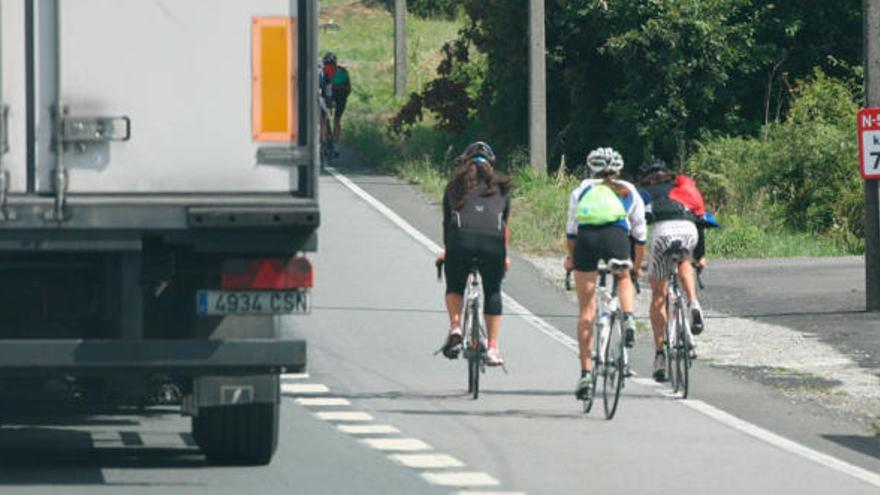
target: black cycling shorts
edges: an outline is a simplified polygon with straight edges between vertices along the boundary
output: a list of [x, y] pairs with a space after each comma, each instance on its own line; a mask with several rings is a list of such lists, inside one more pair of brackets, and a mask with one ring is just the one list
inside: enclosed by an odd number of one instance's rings
[[465, 288], [467, 276], [472, 265], [472, 260], [477, 260], [484, 290], [484, 314], [489, 315], [502, 315], [501, 283], [505, 270], [506, 248], [503, 238], [499, 238], [461, 234], [453, 240], [448, 242], [446, 248], [445, 274], [447, 287], [445, 292], [462, 295]]
[[345, 94], [341, 92], [334, 92], [333, 96], [335, 112], [334, 115], [336, 119], [341, 118], [345, 110], [347, 104], [348, 94]]
[[623, 228], [613, 225], [598, 227], [588, 226], [580, 226], [578, 230], [574, 253], [574, 262], [575, 270], [585, 272], [597, 271], [599, 260], [608, 260], [612, 258], [623, 260], [629, 260], [631, 247], [629, 236]]

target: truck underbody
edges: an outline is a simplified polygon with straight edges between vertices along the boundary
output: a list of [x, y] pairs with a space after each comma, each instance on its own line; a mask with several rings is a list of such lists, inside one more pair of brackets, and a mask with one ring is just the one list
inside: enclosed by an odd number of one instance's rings
[[[305, 341], [280, 339], [278, 314], [198, 315], [197, 291], [225, 289], [230, 270], [254, 260], [278, 260], [285, 263], [304, 252], [316, 250], [317, 202], [290, 197], [258, 198], [243, 196], [217, 206], [216, 198], [168, 195], [145, 197], [69, 197], [65, 210], [70, 218], [63, 223], [44, 222], [42, 229], [33, 227], [52, 206], [52, 198], [11, 198], [6, 210], [19, 220], [0, 227], [0, 341], [5, 359], [0, 360], [0, 391], [7, 402], [61, 401], [82, 406], [111, 407], [134, 412], [146, 407], [178, 405], [182, 413], [193, 417], [193, 437], [213, 461], [251, 464], [268, 463], [276, 444], [280, 372], [303, 370], [306, 364]], [[234, 441], [241, 429], [248, 430], [245, 442]]]

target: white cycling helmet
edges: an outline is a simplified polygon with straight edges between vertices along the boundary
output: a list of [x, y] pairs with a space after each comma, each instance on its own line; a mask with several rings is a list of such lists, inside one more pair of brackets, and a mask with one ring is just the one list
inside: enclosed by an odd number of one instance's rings
[[598, 148], [590, 152], [585, 163], [592, 174], [599, 174], [605, 172], [618, 172], [623, 169], [624, 163], [622, 157], [617, 151], [609, 147]]

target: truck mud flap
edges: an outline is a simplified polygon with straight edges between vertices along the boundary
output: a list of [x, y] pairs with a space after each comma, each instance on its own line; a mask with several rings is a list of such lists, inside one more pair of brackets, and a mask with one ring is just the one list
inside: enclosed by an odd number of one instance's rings
[[113, 340], [35, 339], [31, 340], [0, 340], [3, 357], [0, 361], [0, 376], [31, 375], [38, 372], [80, 374], [118, 372], [159, 372], [167, 374], [192, 376], [213, 375], [249, 375], [301, 371], [306, 366], [306, 344], [304, 340], [249, 339], [209, 340]]

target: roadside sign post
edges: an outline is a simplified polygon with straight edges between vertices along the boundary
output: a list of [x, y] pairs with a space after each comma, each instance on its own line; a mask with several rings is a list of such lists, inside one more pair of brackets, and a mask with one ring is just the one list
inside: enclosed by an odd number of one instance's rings
[[546, 82], [545, 7], [544, 0], [529, 0], [529, 7], [529, 139], [530, 161], [533, 168], [540, 173], [546, 173], [547, 167], [547, 149]]
[[406, 95], [407, 88], [408, 62], [406, 43], [406, 24], [407, 4], [406, 0], [395, 0], [394, 6], [394, 78], [395, 96], [401, 97]]
[[880, 108], [864, 108], [858, 114], [859, 153], [860, 169], [861, 176], [865, 179], [880, 179]]
[[860, 168], [865, 179], [865, 250], [866, 310], [870, 312], [880, 312], [880, 193], [878, 189], [880, 173], [876, 156], [871, 154], [880, 152], [874, 139], [878, 137], [877, 131], [880, 125], [877, 121], [877, 107], [880, 107], [880, 0], [863, 0], [863, 30], [865, 79], [864, 88], [866, 109], [859, 113]]

